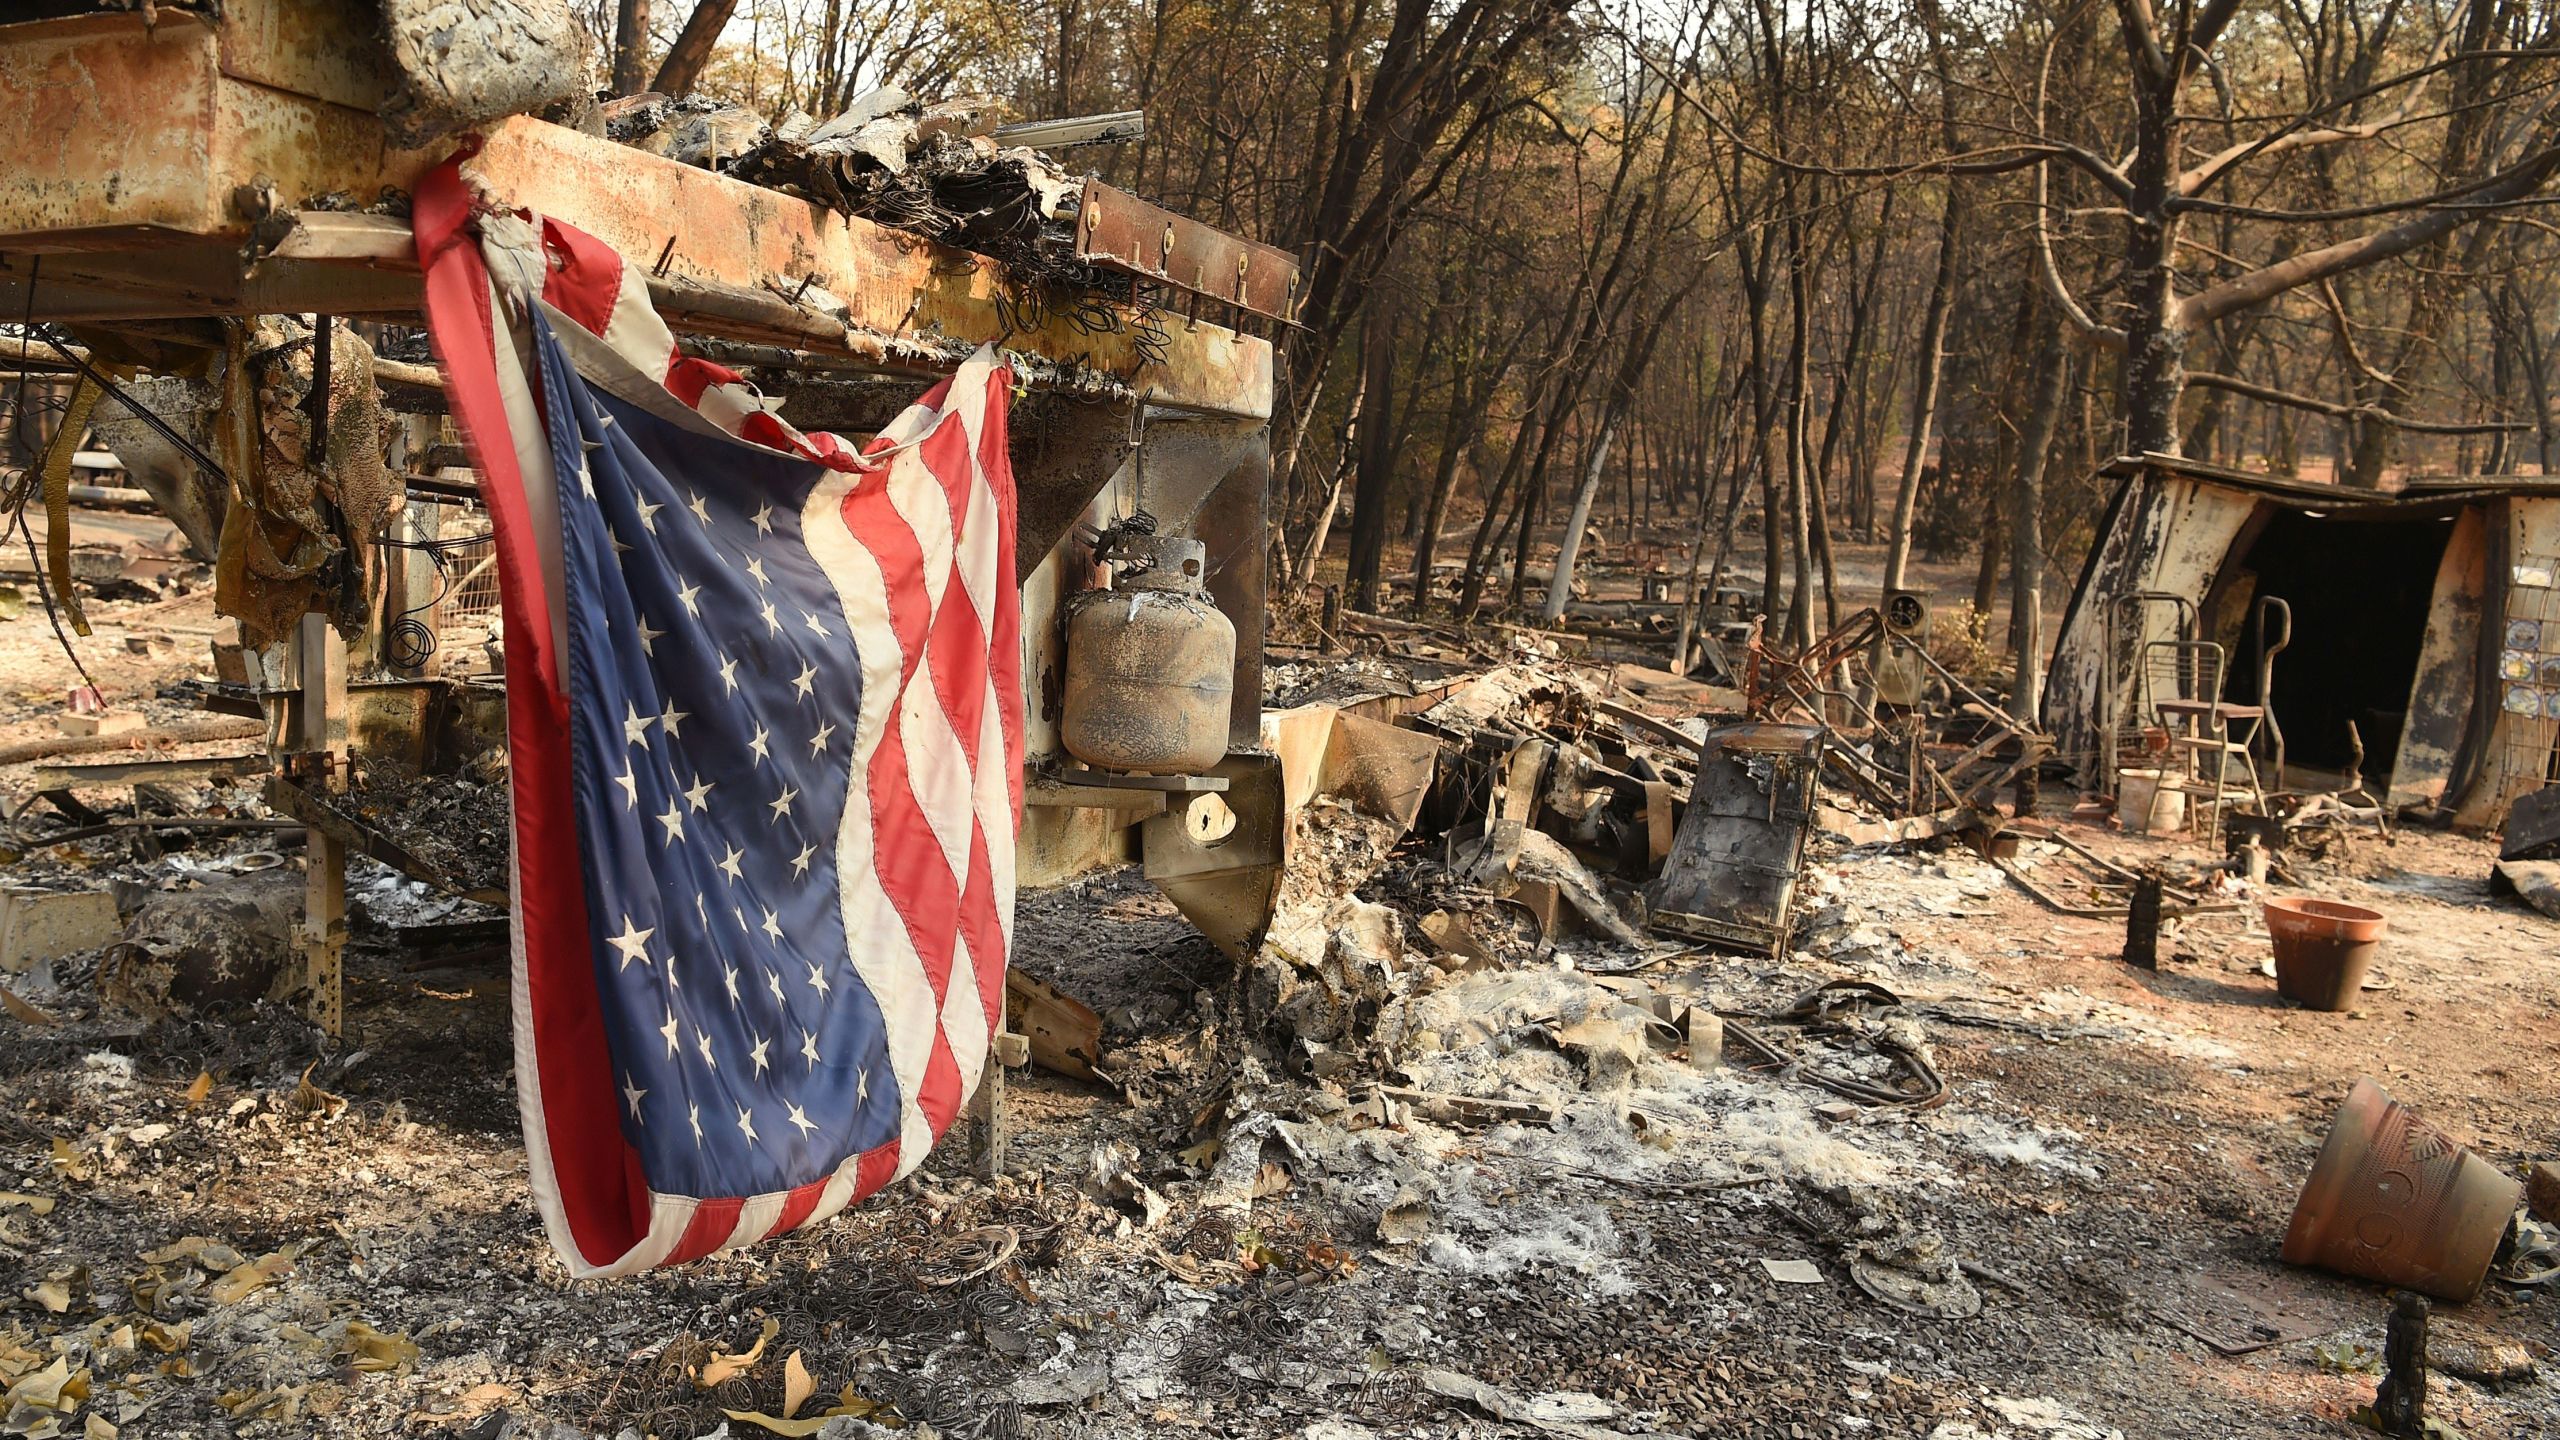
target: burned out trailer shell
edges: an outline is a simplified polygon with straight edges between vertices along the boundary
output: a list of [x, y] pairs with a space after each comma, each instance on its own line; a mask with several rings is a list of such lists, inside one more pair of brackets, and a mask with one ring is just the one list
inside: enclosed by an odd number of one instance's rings
[[[1095, 180], [1082, 183], [1071, 248], [1078, 261], [1178, 295], [1160, 306], [1096, 291], [1115, 323], [1097, 323], [1091, 306], [1022, 305], [1003, 264], [790, 195], [523, 115], [485, 125], [464, 174], [494, 201], [573, 222], [647, 276], [653, 304], [683, 344], [772, 385], [807, 380], [821, 407], [847, 398], [843, 414], [785, 417], [856, 433], [896, 386], [833, 385], [835, 376], [939, 376], [984, 342], [1004, 347], [1019, 379], [1015, 442], [1028, 769], [1018, 875], [1033, 887], [1106, 863], [1141, 858], [1176, 901], [1232, 946], [1258, 938], [1281, 862], [1279, 759], [1262, 746], [1260, 696], [1274, 351], [1255, 318], [1285, 319], [1299, 288], [1291, 256], [1162, 212]], [[355, 0], [271, 0], [0, 21], [0, 314], [218, 354], [240, 344], [237, 317], [295, 314], [417, 323], [423, 283], [403, 197], [453, 146], [402, 148], [379, 114], [392, 76], [376, 6]], [[1066, 777], [1057, 723], [1064, 600], [1094, 583], [1094, 554], [1080, 532], [1130, 510], [1140, 482], [1163, 532], [1202, 541], [1209, 596], [1237, 631], [1227, 758], [1210, 775], [1125, 784]], [[283, 758], [305, 731], [295, 707], [360, 675], [313, 686], [285, 650], [328, 642], [307, 625], [258, 671]], [[222, 424], [210, 449], [227, 474], [242, 475], [252, 426]], [[1184, 814], [1209, 794], [1239, 819], [1198, 844]], [[438, 684], [412, 672], [393, 684]]]
[[[2179, 457], [2124, 456], [2106, 469], [2116, 484], [2060, 626], [2043, 696], [2045, 719], [2084, 790], [2112, 790], [2104, 749], [2111, 724], [2136, 724], [2129, 694], [2109, 695], [2107, 677], [2131, 669], [2144, 642], [2167, 638], [2176, 620], [2168, 603], [2138, 609], [2139, 620], [2111, 638], [2106, 613], [2112, 597], [2149, 594], [2181, 600], [2208, 618], [2225, 618], [2252, 547], [2280, 514], [2349, 520], [2430, 522], [2445, 526], [2392, 771], [2386, 778], [2389, 802], [2438, 812], [2467, 827], [2497, 827], [2514, 797], [2545, 784], [2560, 737], [2560, 622], [2553, 561], [2560, 556], [2560, 478], [2482, 477], [2411, 480], [2390, 491], [2362, 491], [2226, 469]], [[2529, 656], [2531, 676], [2508, 675]]]

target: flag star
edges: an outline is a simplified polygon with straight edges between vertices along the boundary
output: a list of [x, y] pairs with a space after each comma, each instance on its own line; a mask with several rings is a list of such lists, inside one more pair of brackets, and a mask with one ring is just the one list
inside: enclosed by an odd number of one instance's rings
[[664, 815], [657, 817], [659, 823], [666, 829], [665, 842], [671, 843], [684, 837], [682, 811], [672, 798], [668, 810]]
[[759, 765], [767, 758], [769, 733], [767, 729], [759, 724], [756, 729], [749, 746]]
[[657, 717], [642, 717], [630, 702], [626, 701], [626, 718], [623, 724], [627, 744], [647, 745], [646, 729], [649, 725], [656, 722]]
[[769, 1039], [760, 1036], [750, 1052], [750, 1057], [756, 1073], [760, 1078], [769, 1065], [768, 1055], [771, 1043]]
[[778, 941], [782, 935], [776, 912], [768, 909], [763, 911], [763, 923], [760, 927], [769, 939]]
[[869, 1072], [867, 1067], [857, 1073], [857, 1106], [867, 1102]]
[[634, 959], [647, 964], [645, 948], [646, 941], [654, 934], [654, 929], [637, 929], [630, 916], [626, 913], [624, 930], [621, 935], [609, 938], [608, 943], [621, 953], [622, 961], [621, 969], [626, 969]]
[[714, 787], [711, 782], [704, 781], [697, 777], [697, 783], [684, 792], [687, 803], [691, 810], [697, 812], [707, 809], [707, 796]]
[[700, 522], [707, 525], [711, 518], [704, 500], [698, 493], [690, 494], [688, 508]]
[[739, 1002], [739, 973], [735, 966], [724, 963], [724, 983], [729, 1001], [734, 1008]]
[[748, 933], [749, 927], [744, 916], [742, 909], [733, 907], [733, 915], [736, 919], [739, 928], [742, 933]]
[[778, 617], [777, 607], [769, 601], [761, 607], [760, 616], [766, 625], [769, 634], [779, 633], [782, 627]]
[[808, 1120], [802, 1108], [795, 1104], [787, 1106], [789, 1122], [799, 1129], [804, 1139], [818, 1127], [812, 1122]]
[[814, 1033], [803, 1028], [803, 1036], [800, 1053], [809, 1066], [813, 1068], [823, 1062], [817, 1048]]
[[751, 1110], [742, 1106], [738, 1111], [737, 1126], [744, 1137], [750, 1144], [759, 1142], [759, 1138], [753, 1124]]
[[760, 556], [751, 556], [746, 563], [747, 572], [759, 587], [765, 586], [769, 581]]
[[734, 657], [725, 660], [717, 671], [724, 686], [724, 693], [734, 694], [738, 687], [733, 675], [738, 662]]
[[660, 1028], [658, 1032], [666, 1040], [668, 1057], [672, 1057], [679, 1053], [680, 1047], [677, 1038], [678, 1023], [671, 1006], [668, 1011], [666, 1024]]
[[617, 555], [628, 554], [632, 547], [622, 539], [618, 533], [608, 531], [608, 537], [612, 548]]
[[697, 597], [702, 587], [698, 584], [689, 584], [679, 588], [678, 599], [688, 615], [698, 617], [699, 612]]
[[731, 845], [715, 867], [725, 873], [733, 884], [742, 878], [741, 862], [744, 851]]
[[652, 629], [643, 617], [638, 623], [638, 636], [644, 655], [654, 657], [654, 640], [663, 636], [667, 632]]
[[622, 1093], [635, 1123], [645, 1123], [641, 1115], [640, 1102], [650, 1091], [636, 1087], [627, 1071]]
[[590, 499], [595, 499], [597, 495], [593, 480], [591, 469], [582, 459], [579, 471], [579, 482], [584, 495]]
[[815, 850], [813, 845], [805, 845], [792, 862], [795, 879], [805, 875]]
[[810, 742], [813, 757], [823, 753], [832, 735], [835, 728], [831, 723], [822, 723], [821, 728], [813, 736]]
[[695, 894], [698, 921], [707, 927], [707, 909], [704, 896], [698, 889]]
[[697, 1049], [708, 1069], [716, 1072], [717, 1064], [710, 1037], [706, 1031], [697, 1029]]
[[767, 976], [768, 989], [778, 1004], [786, 1004], [787, 1000], [784, 994], [778, 972], [768, 971]]
[[776, 824], [789, 816], [792, 803], [798, 796], [798, 790], [785, 785], [777, 798], [769, 807], [774, 813]]
[[704, 1137], [703, 1131], [699, 1121], [699, 1105], [688, 1105], [688, 1122], [698, 1149], [702, 1145]]
[[614, 422], [612, 415], [600, 406], [595, 410], [595, 419], [599, 429], [610, 428]]
[[804, 661], [804, 668], [794, 679], [793, 684], [798, 698], [809, 698], [813, 691], [813, 684], [816, 673], [815, 666]]
[[809, 984], [815, 993], [822, 997], [828, 992], [830, 986], [819, 964], [811, 963], [809, 967]]
[[626, 809], [636, 809], [637, 796], [636, 789], [636, 777], [632, 769], [627, 764], [624, 772], [615, 778], [615, 783], [621, 787], [626, 795]]
[[638, 519], [644, 531], [655, 535], [654, 515], [664, 506], [641, 500], [637, 502]]
[[686, 719], [690, 718], [690, 712], [684, 712], [675, 708], [674, 702], [670, 698], [665, 709], [658, 718], [665, 732], [671, 739], [678, 738], [680, 725]]
[[762, 504], [750, 519], [761, 536], [772, 532], [771, 516], [774, 512], [771, 504]]
[[804, 612], [804, 626], [819, 638], [832, 638], [832, 633], [824, 624], [821, 618], [812, 613]]

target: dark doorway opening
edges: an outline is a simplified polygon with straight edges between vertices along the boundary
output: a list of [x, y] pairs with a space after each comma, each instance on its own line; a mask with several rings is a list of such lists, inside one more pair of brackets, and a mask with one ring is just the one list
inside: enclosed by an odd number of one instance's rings
[[2343, 773], [2354, 759], [2349, 723], [2362, 735], [2363, 777], [2386, 784], [2393, 768], [2421, 653], [2439, 565], [2453, 528], [2453, 512], [2357, 517], [2279, 509], [2241, 558], [2255, 584], [2233, 587], [2239, 607], [2225, 698], [2254, 701], [2259, 683], [2258, 633], [2253, 618], [2256, 596], [2281, 596], [2292, 608], [2292, 640], [2274, 657], [2271, 709], [2285, 739], [2288, 763]]

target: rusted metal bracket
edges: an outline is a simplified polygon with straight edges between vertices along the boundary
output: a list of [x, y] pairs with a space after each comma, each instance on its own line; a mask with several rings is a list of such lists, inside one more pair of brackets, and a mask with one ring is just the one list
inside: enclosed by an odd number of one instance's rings
[[1300, 295], [1297, 260], [1285, 251], [1238, 237], [1168, 211], [1098, 180], [1087, 180], [1081, 193], [1075, 228], [1074, 254], [1083, 261], [1162, 283], [1270, 318], [1294, 323]]

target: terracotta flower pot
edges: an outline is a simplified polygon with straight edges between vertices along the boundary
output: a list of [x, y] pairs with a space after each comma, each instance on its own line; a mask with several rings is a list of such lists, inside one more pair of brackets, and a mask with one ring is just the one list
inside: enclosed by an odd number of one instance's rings
[[2417, 1117], [2370, 1080], [2359, 1080], [2340, 1109], [2291, 1218], [2281, 1254], [2287, 1263], [2320, 1267], [2407, 1288], [2459, 1304], [2477, 1293], [2524, 1192], [2521, 1184]]
[[2279, 897], [2265, 901], [2264, 912], [2272, 943], [2279, 993], [2315, 1010], [2344, 1011], [2353, 1003], [2367, 975], [2387, 923], [2381, 912], [2341, 902], [2299, 897]]

